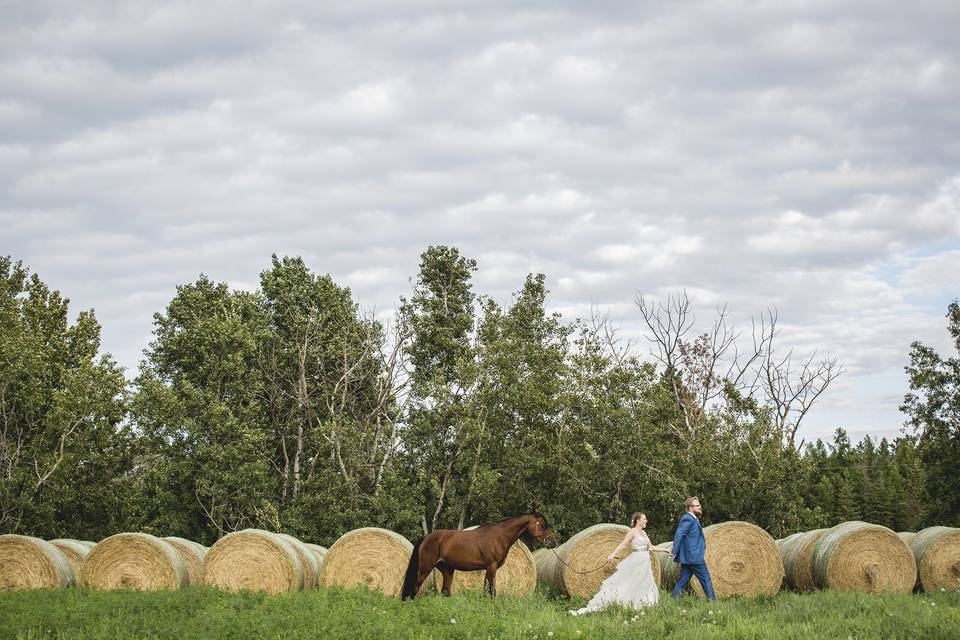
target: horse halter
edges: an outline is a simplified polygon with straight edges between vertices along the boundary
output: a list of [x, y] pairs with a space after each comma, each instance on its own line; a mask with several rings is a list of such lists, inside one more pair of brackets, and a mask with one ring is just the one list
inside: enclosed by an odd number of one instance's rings
[[[535, 524], [535, 532], [530, 533], [536, 540], [542, 544], [545, 544], [552, 539], [555, 545], [557, 543], [556, 536], [549, 528], [545, 520], [542, 516], [535, 516], [532, 524]], [[528, 526], [528, 532], [530, 527]]]

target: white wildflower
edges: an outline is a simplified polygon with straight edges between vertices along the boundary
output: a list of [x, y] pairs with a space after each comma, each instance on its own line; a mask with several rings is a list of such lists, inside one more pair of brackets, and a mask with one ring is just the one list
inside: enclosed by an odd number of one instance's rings
[[456, 624], [457, 622], [455, 618], [451, 618], [450, 621], [451, 624]]

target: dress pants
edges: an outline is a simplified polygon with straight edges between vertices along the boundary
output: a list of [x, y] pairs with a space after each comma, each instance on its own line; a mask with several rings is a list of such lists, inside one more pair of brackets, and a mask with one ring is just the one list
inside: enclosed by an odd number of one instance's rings
[[715, 600], [716, 598], [713, 588], [712, 582], [706, 563], [699, 563], [697, 564], [680, 564], [680, 575], [672, 594], [674, 598], [678, 597], [686, 586], [692, 576], [695, 574], [709, 600]]

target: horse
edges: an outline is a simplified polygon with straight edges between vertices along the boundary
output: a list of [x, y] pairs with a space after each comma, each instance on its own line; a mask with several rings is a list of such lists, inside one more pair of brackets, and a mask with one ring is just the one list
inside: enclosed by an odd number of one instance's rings
[[528, 513], [506, 518], [495, 523], [486, 523], [470, 530], [435, 530], [416, 541], [406, 572], [401, 594], [403, 600], [414, 598], [433, 569], [437, 568], [443, 575], [442, 594], [449, 597], [454, 571], [486, 570], [484, 587], [493, 598], [496, 594], [495, 581], [497, 569], [502, 566], [512, 545], [521, 537], [531, 547], [534, 539], [542, 544], [550, 542], [556, 545], [555, 533], [550, 530], [544, 517], [534, 509]]

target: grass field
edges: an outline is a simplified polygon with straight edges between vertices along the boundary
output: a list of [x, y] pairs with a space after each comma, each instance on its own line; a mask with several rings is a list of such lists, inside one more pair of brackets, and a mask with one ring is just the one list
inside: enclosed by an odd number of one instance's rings
[[448, 599], [431, 594], [406, 603], [364, 591], [325, 590], [276, 596], [249, 593], [231, 594], [207, 588], [192, 588], [176, 592], [150, 593], [122, 592], [92, 592], [78, 589], [0, 593], [0, 638], [392, 638], [522, 638], [526, 640], [550, 640], [594, 638], [669, 638], [686, 639], [741, 638], [762, 639], [811, 638], [848, 639], [885, 638], [960, 639], [960, 593], [887, 596], [823, 592], [807, 595], [786, 593], [770, 598], [708, 602], [688, 597], [675, 602], [666, 596], [658, 607], [640, 613], [624, 610], [613, 610], [574, 619], [566, 611], [583, 603], [538, 593], [526, 598], [498, 597], [495, 601], [480, 595], [457, 595]]

